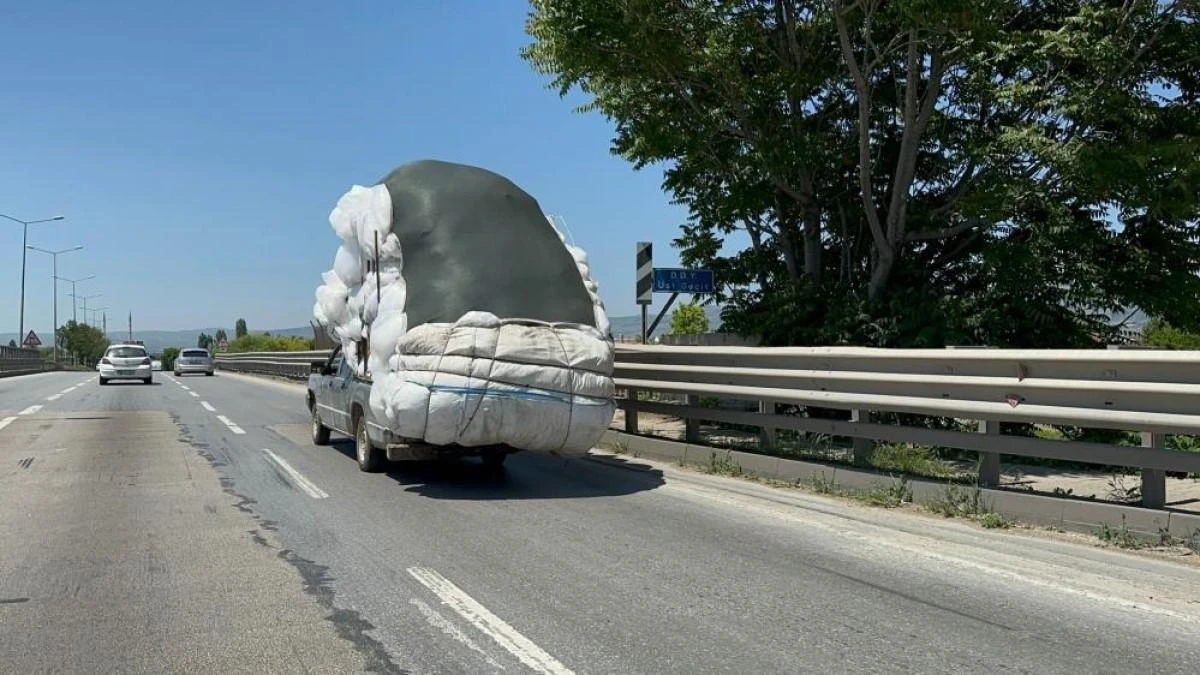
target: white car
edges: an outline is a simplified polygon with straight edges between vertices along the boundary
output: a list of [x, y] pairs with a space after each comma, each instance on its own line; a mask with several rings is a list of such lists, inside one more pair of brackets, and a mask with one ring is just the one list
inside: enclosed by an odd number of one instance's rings
[[146, 384], [152, 384], [153, 380], [152, 361], [144, 346], [132, 344], [119, 344], [110, 346], [106, 351], [98, 366], [100, 385], [106, 385], [113, 380], [140, 380]]

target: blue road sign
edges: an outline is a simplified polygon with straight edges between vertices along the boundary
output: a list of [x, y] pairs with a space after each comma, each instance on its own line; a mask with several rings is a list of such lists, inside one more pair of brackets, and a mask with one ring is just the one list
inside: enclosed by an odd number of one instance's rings
[[678, 293], [709, 294], [715, 292], [715, 280], [713, 271], [704, 269], [698, 270], [667, 268], [654, 268], [653, 289], [654, 293]]

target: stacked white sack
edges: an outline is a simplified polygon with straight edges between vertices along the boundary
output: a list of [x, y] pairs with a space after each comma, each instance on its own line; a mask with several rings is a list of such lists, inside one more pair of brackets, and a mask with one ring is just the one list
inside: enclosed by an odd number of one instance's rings
[[[583, 250], [567, 244], [561, 231], [553, 227], [572, 257], [593, 303], [596, 327], [577, 324], [550, 324], [503, 319], [484, 312], [469, 312], [454, 323], [425, 324], [408, 332], [402, 250], [391, 231], [392, 203], [385, 185], [369, 187], [355, 186], [340, 199], [329, 220], [343, 243], [316, 293], [315, 318], [342, 345], [346, 360], [359, 372], [363, 370], [357, 341], [370, 336], [367, 365], [373, 381], [370, 403], [375, 418], [388, 421], [395, 434], [439, 445], [454, 444], [469, 446], [504, 444], [523, 449], [582, 454], [594, 446], [609, 426], [614, 411], [612, 374], [614, 350], [608, 335], [609, 321]], [[365, 264], [373, 258], [376, 232], [380, 242], [380, 303], [376, 304], [376, 275]]]
[[571, 453], [585, 452], [597, 443], [613, 418], [612, 343], [594, 327], [577, 324], [551, 324], [520, 320], [502, 320], [487, 312], [469, 312], [453, 324], [433, 323], [414, 327], [398, 344], [395, 369], [373, 381], [371, 407], [384, 413], [392, 430], [403, 437], [420, 438], [431, 444], [473, 446], [503, 444], [530, 450]]

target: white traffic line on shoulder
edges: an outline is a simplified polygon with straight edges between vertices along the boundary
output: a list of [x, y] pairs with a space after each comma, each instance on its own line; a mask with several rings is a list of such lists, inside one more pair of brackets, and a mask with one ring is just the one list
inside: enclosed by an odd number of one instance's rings
[[234, 433], [240, 435], [245, 433], [244, 429], [243, 429], [227, 417], [223, 415], [217, 415], [218, 419], [223, 423]]
[[449, 607], [534, 671], [550, 675], [568, 675], [574, 672], [543, 650], [439, 573], [431, 568], [412, 567], [407, 569], [408, 573], [437, 596]]
[[263, 451], [269, 460], [274, 463], [288, 475], [298, 488], [314, 499], [323, 499], [328, 497], [328, 494], [323, 491], [283, 459], [270, 450], [264, 448]]
[[0, 419], [0, 431], [6, 427], [18, 418], [14, 416], [10, 416], [2, 419]]
[[215, 413], [216, 412], [216, 408], [206, 401], [201, 401], [200, 403], [202, 407], [204, 407], [207, 411]]
[[18, 413], [18, 414], [23, 416], [35, 414], [45, 406], [39, 405], [32, 405], [27, 408]]
[[50, 402], [56, 401], [64, 395], [60, 393], [47, 396], [46, 400]]
[[451, 622], [422, 600], [413, 597], [409, 603], [415, 606], [426, 619], [429, 624], [476, 653], [491, 667], [498, 670], [504, 670], [503, 666], [492, 658], [467, 635]]

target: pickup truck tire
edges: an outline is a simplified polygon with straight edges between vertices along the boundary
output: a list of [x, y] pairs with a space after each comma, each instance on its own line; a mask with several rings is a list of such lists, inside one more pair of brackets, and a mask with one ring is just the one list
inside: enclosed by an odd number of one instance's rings
[[315, 405], [311, 409], [311, 436], [313, 444], [320, 446], [328, 445], [330, 441], [331, 430], [322, 423]]
[[373, 473], [383, 470], [386, 459], [384, 453], [374, 446], [369, 437], [366, 420], [360, 417], [356, 421], [355, 443], [357, 460], [361, 471]]

